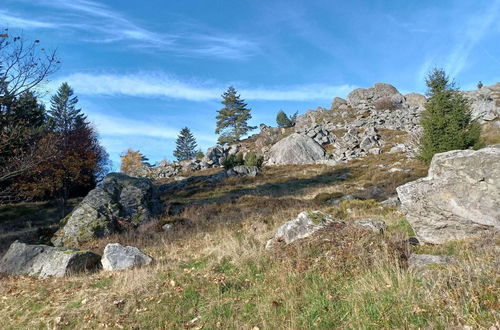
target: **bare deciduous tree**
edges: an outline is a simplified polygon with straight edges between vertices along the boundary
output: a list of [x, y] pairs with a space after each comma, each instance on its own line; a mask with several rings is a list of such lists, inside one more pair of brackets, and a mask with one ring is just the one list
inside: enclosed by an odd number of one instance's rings
[[8, 29], [4, 29], [0, 34], [0, 97], [4, 96], [7, 92], [12, 96], [17, 96], [27, 91], [32, 91], [34, 87], [44, 82], [47, 77], [58, 69], [60, 63], [56, 55], [56, 51], [48, 51], [41, 47], [40, 40], [28, 41], [19, 36], [10, 36]]

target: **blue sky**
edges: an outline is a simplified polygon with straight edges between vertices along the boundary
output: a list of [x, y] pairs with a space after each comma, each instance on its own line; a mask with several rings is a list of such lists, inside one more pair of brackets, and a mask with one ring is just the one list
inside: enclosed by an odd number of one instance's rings
[[252, 125], [263, 123], [273, 126], [278, 109], [301, 113], [319, 106], [329, 107], [334, 96], [344, 97], [355, 87], [370, 87], [376, 82], [389, 82], [403, 92], [425, 92], [425, 75], [433, 66], [443, 67], [459, 84], [462, 89], [472, 89], [480, 79], [485, 85], [500, 81], [500, 0], [386, 1], [319, 1], [258, 1], [254, 0], [228, 1], [175, 1], [153, 0], [142, 1], [54, 0], [0, 0], [0, 26], [33, 39], [40, 39], [45, 47], [57, 49], [63, 65], [44, 88], [52, 92], [65, 80], [74, 88], [84, 111], [95, 124], [115, 166], [119, 166], [119, 154], [130, 147], [140, 150], [154, 162], [166, 158], [171, 160], [177, 134], [183, 126], [191, 127], [202, 150], [215, 144], [215, 115], [220, 106], [220, 95], [230, 85], [234, 85], [252, 109]]

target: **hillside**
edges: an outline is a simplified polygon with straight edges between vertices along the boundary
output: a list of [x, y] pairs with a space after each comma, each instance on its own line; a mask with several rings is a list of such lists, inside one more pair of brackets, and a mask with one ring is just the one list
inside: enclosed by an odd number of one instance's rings
[[[0, 280], [0, 315], [6, 328], [86, 328], [147, 329], [151, 328], [238, 329], [280, 329], [333, 328], [349, 329], [392, 328], [496, 328], [500, 327], [499, 234], [494, 230], [477, 230], [475, 236], [436, 244], [424, 244], [425, 235], [415, 232], [397, 198], [396, 188], [428, 175], [429, 167], [415, 158], [415, 139], [420, 132], [419, 116], [423, 108], [423, 96], [401, 94], [389, 84], [376, 84], [373, 88], [352, 91], [347, 100], [336, 98], [331, 109], [312, 110], [299, 117], [294, 127], [280, 128], [261, 126], [261, 132], [232, 146], [216, 146], [207, 152], [204, 159], [141, 168], [136, 174], [155, 180], [116, 177], [106, 186], [83, 201], [61, 224], [59, 232], [51, 239], [54, 244], [87, 249], [101, 255], [109, 242], [137, 247], [155, 260], [151, 265], [116, 272], [106, 271], [85, 272], [62, 278], [6, 275]], [[78, 234], [73, 241], [69, 235], [75, 219], [87, 219], [95, 206], [99, 199], [114, 198], [109, 204], [121, 212], [128, 207], [138, 209], [143, 213], [132, 213], [130, 221], [121, 213], [117, 221], [121, 228], [96, 230], [91, 240]], [[485, 89], [475, 100], [483, 126], [484, 145], [498, 144], [499, 128], [498, 110], [500, 97], [498, 84]], [[242, 175], [229, 176], [220, 165], [228, 155], [256, 151], [266, 156], [264, 166], [256, 176]], [[268, 243], [285, 222], [295, 219], [303, 211], [319, 230], [287, 244], [280, 238], [270, 249]], [[481, 164], [471, 171], [493, 173], [478, 183], [498, 189], [497, 167], [485, 169]], [[133, 221], [150, 208], [157, 197], [163, 206], [159, 217], [151, 210], [151, 221]], [[428, 266], [413, 259], [426, 254], [442, 258]], [[360, 221], [385, 224], [383, 231], [360, 225]], [[493, 157], [498, 157], [498, 147], [491, 147]], [[142, 195], [128, 186], [140, 187]], [[304, 152], [294, 152], [299, 146], [306, 148]], [[309, 152], [309, 148], [320, 148], [318, 153]], [[316, 219], [313, 214], [329, 215]], [[474, 189], [468, 194], [473, 200]], [[495, 209], [485, 204], [484, 209]]]

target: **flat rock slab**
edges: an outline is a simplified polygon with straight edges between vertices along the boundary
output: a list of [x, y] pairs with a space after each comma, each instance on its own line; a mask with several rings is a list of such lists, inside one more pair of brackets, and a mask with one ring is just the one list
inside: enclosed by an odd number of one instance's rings
[[105, 247], [103, 256], [101, 260], [102, 265], [104, 269], [109, 271], [129, 269], [146, 265], [150, 264], [153, 260], [152, 258], [135, 247], [129, 246], [124, 246], [118, 243], [110, 243]]
[[0, 261], [0, 273], [15, 275], [25, 275], [36, 276], [40, 278], [52, 277], [62, 277], [81, 272], [94, 270], [100, 268], [100, 256], [90, 251], [57, 247], [52, 247], [44, 245], [28, 245], [17, 241], [12, 244], [7, 252]]

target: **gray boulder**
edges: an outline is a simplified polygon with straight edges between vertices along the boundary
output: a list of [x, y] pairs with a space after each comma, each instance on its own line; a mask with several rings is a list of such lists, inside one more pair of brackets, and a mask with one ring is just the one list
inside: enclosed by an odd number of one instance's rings
[[150, 264], [153, 260], [152, 258], [141, 251], [138, 248], [130, 246], [123, 246], [118, 243], [110, 243], [105, 247], [101, 262], [103, 269], [110, 271], [119, 270], [129, 269], [146, 265]]
[[271, 147], [267, 164], [272, 165], [289, 165], [312, 164], [316, 163], [318, 161], [325, 159], [325, 150], [316, 142], [310, 137], [296, 133], [295, 133], [281, 140]]
[[287, 244], [291, 243], [299, 239], [307, 237], [329, 224], [335, 222], [340, 223], [342, 222], [335, 221], [331, 216], [320, 211], [311, 211], [313, 212], [303, 211], [296, 218], [287, 222], [280, 227], [278, 229], [274, 237], [267, 242], [266, 249], [272, 248], [274, 246], [279, 242], [283, 242]]
[[118, 173], [111, 173], [94, 189], [90, 191], [80, 204], [62, 221], [62, 226], [56, 233], [52, 239], [52, 243], [57, 246], [76, 246], [94, 239], [107, 236], [120, 230], [136, 227], [151, 220], [161, 212], [161, 204], [158, 191], [151, 181], [146, 178], [134, 178]]
[[331, 106], [331, 110], [340, 109], [344, 110], [343, 109], [347, 108], [347, 101], [344, 99], [339, 97], [335, 97], [333, 101]]
[[425, 269], [432, 265], [449, 265], [452, 261], [451, 257], [444, 256], [424, 254], [411, 254], [408, 259], [408, 266], [410, 270], [420, 271]]
[[438, 244], [453, 240], [463, 239], [488, 230], [500, 231], [500, 144], [475, 151], [471, 150], [463, 150], [451, 151], [435, 155], [432, 160], [429, 171], [428, 176], [406, 184], [397, 188], [397, 192], [400, 200], [402, 209], [420, 241], [428, 243]]
[[8, 251], [0, 261], [0, 273], [15, 275], [25, 275], [36, 276], [40, 278], [44, 278], [52, 276], [57, 277], [62, 277], [81, 272], [94, 270], [100, 267], [100, 256], [92, 252], [82, 250], [56, 247], [52, 247], [44, 245], [28, 245], [17, 241], [12, 243]]
[[417, 93], [412, 93], [404, 95], [405, 101], [405, 102], [409, 107], [423, 110], [425, 107], [426, 98], [424, 95]]
[[232, 176], [242, 176], [253, 177], [257, 176], [260, 172], [260, 170], [257, 166], [253, 166], [239, 165], [227, 170], [227, 176], [231, 177]]

